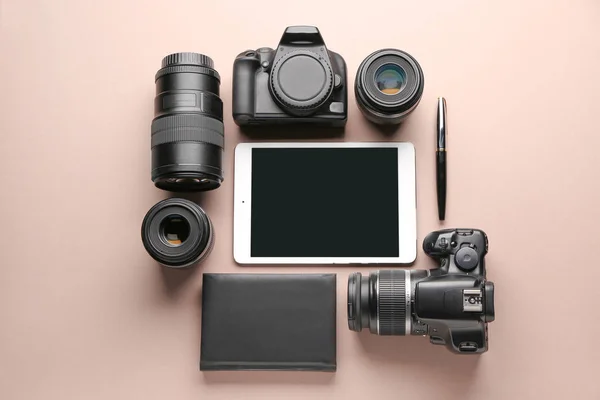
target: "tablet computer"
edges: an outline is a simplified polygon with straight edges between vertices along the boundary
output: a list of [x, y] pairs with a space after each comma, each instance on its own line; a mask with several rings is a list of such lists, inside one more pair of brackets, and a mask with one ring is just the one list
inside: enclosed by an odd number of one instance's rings
[[237, 145], [235, 152], [234, 203], [234, 259], [241, 264], [291, 264], [412, 263], [416, 257], [416, 200], [415, 151], [412, 143], [244, 143]]

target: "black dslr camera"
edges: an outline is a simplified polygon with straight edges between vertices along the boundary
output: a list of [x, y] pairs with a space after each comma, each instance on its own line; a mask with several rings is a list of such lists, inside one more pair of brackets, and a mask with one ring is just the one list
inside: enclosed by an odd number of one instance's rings
[[429, 335], [431, 344], [444, 345], [453, 352], [464, 354], [485, 352], [488, 348], [487, 323], [494, 321], [494, 284], [486, 280], [485, 257], [488, 250], [488, 239], [483, 231], [475, 229], [448, 229], [430, 233], [424, 240], [423, 247], [426, 254], [440, 261], [440, 267], [432, 270], [383, 270], [371, 273], [368, 279], [363, 279], [360, 273], [351, 274], [348, 283], [348, 322], [350, 330], [359, 331], [367, 325], [372, 333], [383, 335]]
[[233, 117], [237, 125], [260, 125], [290, 123], [309, 123], [339, 127], [344, 126], [347, 119], [347, 75], [345, 61], [340, 55], [327, 49], [318, 28], [309, 26], [293, 26], [286, 29], [276, 49], [265, 47], [255, 50], [248, 50], [238, 55], [234, 62], [233, 75]]

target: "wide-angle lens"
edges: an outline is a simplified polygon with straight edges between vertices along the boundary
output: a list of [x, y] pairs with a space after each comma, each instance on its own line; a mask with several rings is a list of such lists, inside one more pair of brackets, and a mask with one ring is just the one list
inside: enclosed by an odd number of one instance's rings
[[212, 224], [206, 213], [196, 204], [188, 200], [176, 198], [171, 198], [158, 203], [149, 210], [143, 221], [141, 230], [142, 242], [149, 255], [162, 265], [169, 267], [181, 268], [188, 267], [201, 262], [210, 254], [214, 243], [214, 234]]
[[220, 84], [220, 76], [214, 68], [212, 59], [204, 55], [195, 53], [176, 53], [165, 57], [162, 61], [162, 67], [156, 74], [155, 118], [152, 122], [151, 131], [152, 166], [152, 180], [158, 188], [178, 192], [211, 190], [219, 187], [223, 179], [222, 161], [224, 144], [223, 105], [219, 96]]
[[408, 53], [395, 49], [383, 49], [375, 52], [368, 56], [360, 65], [355, 79], [355, 93], [358, 106], [365, 117], [376, 124], [397, 124], [403, 121], [419, 104], [424, 89], [424, 76], [421, 68], [417, 61]]

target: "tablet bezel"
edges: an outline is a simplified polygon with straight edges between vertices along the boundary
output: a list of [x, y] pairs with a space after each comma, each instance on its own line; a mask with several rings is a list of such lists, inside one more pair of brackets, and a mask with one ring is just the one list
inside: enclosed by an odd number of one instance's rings
[[[233, 244], [235, 261], [240, 264], [375, 264], [412, 263], [416, 258], [417, 239], [416, 218], [416, 175], [415, 150], [413, 144], [407, 142], [389, 143], [367, 142], [353, 143], [341, 142], [297, 143], [278, 142], [274, 143], [266, 143], [240, 143], [235, 148], [234, 182], [234, 235]], [[400, 253], [398, 257], [251, 257], [251, 222], [252, 152], [253, 148], [397, 148], [398, 152], [399, 225], [399, 245]]]

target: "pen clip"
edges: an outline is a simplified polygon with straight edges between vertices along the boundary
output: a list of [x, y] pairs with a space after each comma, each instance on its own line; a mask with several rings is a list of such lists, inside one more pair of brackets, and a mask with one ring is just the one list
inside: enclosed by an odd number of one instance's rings
[[446, 114], [447, 116], [446, 102], [445, 98], [439, 96], [438, 100], [437, 121], [437, 151], [446, 151], [447, 140], [447, 131]]

